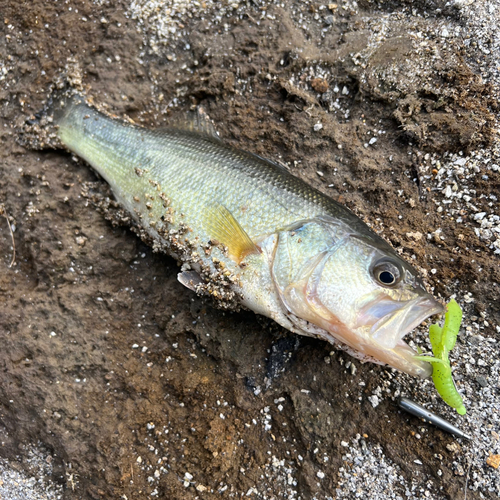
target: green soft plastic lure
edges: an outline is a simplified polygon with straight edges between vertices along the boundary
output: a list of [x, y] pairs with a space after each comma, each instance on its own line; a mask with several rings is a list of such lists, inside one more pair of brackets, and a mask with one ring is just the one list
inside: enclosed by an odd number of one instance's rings
[[465, 415], [466, 411], [462, 398], [456, 388], [452, 377], [450, 364], [448, 354], [455, 345], [462, 318], [462, 310], [456, 301], [452, 299], [447, 306], [443, 328], [436, 324], [431, 324], [429, 331], [429, 335], [434, 357], [426, 356], [415, 356], [419, 360], [426, 361], [432, 364], [433, 368], [432, 376], [436, 389], [444, 401], [461, 415]]

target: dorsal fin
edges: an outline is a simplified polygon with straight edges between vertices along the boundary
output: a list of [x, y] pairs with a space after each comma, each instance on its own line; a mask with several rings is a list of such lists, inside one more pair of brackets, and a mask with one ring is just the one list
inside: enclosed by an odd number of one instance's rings
[[216, 241], [223, 244], [227, 249], [230, 257], [240, 264], [244, 257], [252, 253], [256, 253], [261, 252], [256, 245], [227, 208], [220, 204], [215, 206], [207, 212], [207, 225], [211, 238]]
[[195, 132], [220, 140], [220, 138], [213, 122], [204, 109], [200, 106], [198, 106], [195, 111], [190, 112], [184, 117], [172, 120], [167, 127], [186, 131]]
[[250, 152], [246, 152], [250, 155], [256, 158], [261, 161], [285, 171], [285, 172], [290, 173], [288, 167], [284, 164], [280, 162], [272, 160], [269, 159], [261, 156], [255, 153]]

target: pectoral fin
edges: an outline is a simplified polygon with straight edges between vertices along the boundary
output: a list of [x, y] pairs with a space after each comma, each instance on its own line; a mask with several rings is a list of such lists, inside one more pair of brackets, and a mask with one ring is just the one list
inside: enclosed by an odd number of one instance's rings
[[210, 229], [211, 238], [221, 243], [227, 248], [229, 256], [239, 264], [247, 255], [260, 252], [260, 250], [245, 231], [227, 208], [221, 205], [217, 205], [209, 212], [207, 224]]

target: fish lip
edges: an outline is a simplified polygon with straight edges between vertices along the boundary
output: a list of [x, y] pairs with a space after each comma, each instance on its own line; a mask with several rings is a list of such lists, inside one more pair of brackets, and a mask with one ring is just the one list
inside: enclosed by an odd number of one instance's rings
[[403, 338], [426, 319], [434, 315], [442, 313], [444, 309], [443, 305], [438, 302], [432, 297], [428, 296], [418, 300], [414, 307], [419, 307], [422, 309], [420, 314], [414, 316], [411, 321], [407, 321], [404, 328], [398, 333], [398, 340], [393, 349], [399, 359], [397, 368], [411, 375], [423, 378], [431, 377], [433, 369], [431, 364], [425, 361], [414, 359], [418, 353], [405, 342]]
[[423, 298], [419, 305], [421, 305], [425, 311], [425, 307], [428, 303], [431, 306], [430, 309], [425, 312], [421, 315], [417, 317], [411, 325], [407, 327], [406, 331], [402, 333], [401, 339], [408, 333], [418, 326], [425, 320], [430, 317], [440, 313], [444, 312], [444, 306], [433, 298], [431, 297], [429, 298]]
[[432, 364], [415, 358], [417, 353], [401, 339], [428, 317], [443, 311], [444, 307], [427, 292], [419, 291], [418, 296], [409, 300], [399, 302], [386, 295], [375, 297], [371, 296], [361, 308], [356, 323], [349, 325], [343, 323], [319, 301], [315, 301], [315, 295], [307, 292], [307, 281], [301, 283], [301, 287], [292, 287], [281, 295], [283, 304], [289, 313], [288, 317], [293, 325], [304, 334], [323, 338], [335, 344], [343, 344], [351, 350], [360, 354], [359, 359], [365, 359], [369, 361], [384, 364], [413, 376], [427, 379], [432, 373]]
[[[432, 297], [425, 297], [417, 304], [423, 308], [422, 314], [416, 316], [412, 322], [406, 325], [405, 329], [402, 330], [399, 341], [400, 340], [401, 342], [404, 337], [425, 320], [430, 317], [443, 312], [445, 308], [442, 304], [437, 301]], [[430, 308], [426, 310], [426, 306], [430, 306]]]
[[[411, 375], [426, 378], [432, 374], [432, 364], [414, 358], [418, 354], [403, 339], [406, 335], [430, 316], [443, 312], [444, 307], [429, 294], [425, 294], [403, 305], [392, 314], [387, 317], [383, 317], [372, 325], [369, 334], [375, 352], [373, 355], [390, 366]], [[383, 301], [377, 301], [378, 305]]]
[[[401, 307], [399, 311], [405, 311], [404, 317], [399, 319], [400, 327], [396, 333], [391, 329], [395, 326], [390, 324], [395, 321], [395, 315], [391, 315], [383, 318], [373, 324], [370, 330], [371, 336], [380, 344], [389, 347], [396, 347], [398, 343], [403, 342], [403, 338], [426, 319], [436, 314], [442, 313], [445, 307], [431, 296], [427, 295], [413, 300], [411, 306], [407, 304]], [[391, 331], [391, 335], [387, 335], [388, 331]]]

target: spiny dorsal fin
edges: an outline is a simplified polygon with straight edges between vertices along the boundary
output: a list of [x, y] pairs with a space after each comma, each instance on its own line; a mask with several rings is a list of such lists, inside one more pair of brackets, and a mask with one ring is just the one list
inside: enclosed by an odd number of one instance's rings
[[170, 122], [168, 128], [172, 128], [194, 132], [208, 136], [220, 140], [220, 138], [213, 122], [203, 108], [200, 105], [195, 111], [191, 112], [186, 116], [182, 118], [174, 120]]
[[230, 257], [240, 264], [244, 257], [252, 253], [256, 253], [261, 252], [256, 245], [227, 208], [222, 205], [218, 205], [208, 212], [207, 224], [211, 238], [223, 244], [227, 249]]

